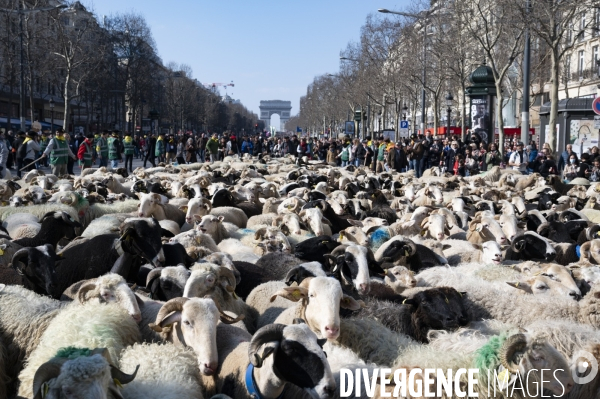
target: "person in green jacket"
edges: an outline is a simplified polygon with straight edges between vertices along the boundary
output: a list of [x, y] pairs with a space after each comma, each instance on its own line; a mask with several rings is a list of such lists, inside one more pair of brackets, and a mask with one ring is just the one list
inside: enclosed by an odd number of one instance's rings
[[99, 161], [99, 167], [105, 166], [104, 167], [108, 166], [108, 156], [109, 152], [108, 145], [108, 130], [104, 130], [101, 134], [100, 138], [96, 142], [96, 150]]
[[[42, 138], [40, 141], [40, 150], [43, 154], [44, 153], [48, 145], [50, 140], [49, 133], [45, 132], [42, 132]], [[45, 158], [40, 161], [40, 165], [43, 166], [47, 166], [47, 159]]]
[[206, 145], [206, 151], [207, 149], [210, 155], [211, 163], [214, 163], [217, 158], [219, 146], [219, 143], [217, 138], [217, 134], [213, 134], [211, 138], [208, 141]]
[[111, 162], [111, 168], [116, 169], [120, 160], [121, 162], [121, 143], [119, 137], [119, 131], [116, 130], [112, 132], [111, 137], [107, 139], [108, 147], [108, 158]]
[[164, 134], [159, 132], [159, 136], [156, 142], [155, 151], [155, 157], [157, 157], [159, 163], [165, 161], [165, 149]]
[[136, 146], [136, 145], [132, 137], [130, 132], [126, 132], [123, 141], [123, 145], [125, 157], [125, 168], [129, 170], [129, 172], [133, 172], [132, 166], [133, 158]]
[[60, 127], [56, 132], [56, 137], [50, 139], [42, 156], [45, 160], [49, 155], [52, 172], [55, 176], [59, 177], [68, 174], [67, 168], [68, 156], [76, 160], [77, 159], [71, 150], [64, 136], [64, 130]]

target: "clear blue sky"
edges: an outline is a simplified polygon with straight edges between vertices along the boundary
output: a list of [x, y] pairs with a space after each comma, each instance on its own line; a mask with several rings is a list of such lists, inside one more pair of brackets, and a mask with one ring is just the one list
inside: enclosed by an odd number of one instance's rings
[[292, 102], [292, 115], [298, 114], [300, 97], [306, 93], [307, 86], [316, 75], [337, 72], [339, 65], [339, 53], [351, 41], [358, 41], [360, 29], [369, 13], [376, 13], [378, 8], [384, 8], [401, 10], [409, 4], [409, 0], [288, 0], [278, 1], [256, 0], [183, 0], [160, 1], [149, 0], [81, 0], [99, 16], [135, 11], [143, 15], [152, 30], [159, 54], [165, 63], [173, 61], [190, 65], [196, 78], [203, 83], [234, 81], [235, 88], [228, 88], [228, 94], [241, 101], [247, 108], [258, 114], [260, 100], [288, 100]]

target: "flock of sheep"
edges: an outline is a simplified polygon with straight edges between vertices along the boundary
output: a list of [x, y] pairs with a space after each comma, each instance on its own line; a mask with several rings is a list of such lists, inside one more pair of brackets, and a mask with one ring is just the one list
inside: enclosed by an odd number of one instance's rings
[[[46, 175], [34, 170], [18, 181], [0, 180], [0, 287], [0, 398], [68, 399], [145, 398], [340, 398], [340, 369], [479, 369], [478, 398], [564, 397], [586, 399], [600, 397], [600, 375], [581, 385], [574, 380], [591, 374], [593, 365], [582, 353], [600, 361], [600, 229], [600, 185], [578, 180], [567, 186], [554, 176], [524, 175], [495, 167], [484, 175], [463, 178], [427, 171], [418, 180], [411, 172], [374, 174], [363, 167], [336, 168], [320, 162], [298, 162], [292, 157], [259, 160], [235, 156], [213, 164], [171, 165], [135, 170], [131, 176], [125, 170], [88, 169], [79, 177]], [[512, 393], [487, 391], [489, 372], [511, 375]], [[373, 398], [392, 393], [395, 384], [379, 380]], [[519, 383], [518, 375], [529, 377]]]

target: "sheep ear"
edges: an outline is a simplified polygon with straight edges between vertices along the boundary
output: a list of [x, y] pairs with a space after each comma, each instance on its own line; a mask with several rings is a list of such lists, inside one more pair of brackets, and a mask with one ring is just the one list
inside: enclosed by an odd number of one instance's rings
[[532, 290], [530, 285], [528, 284], [530, 283], [522, 282], [507, 282], [508, 285], [513, 287], [524, 291], [527, 293], [532, 294]]
[[362, 301], [357, 301], [353, 298], [349, 296], [345, 295], [342, 296], [340, 303], [340, 307], [343, 308], [351, 310], [359, 310], [360, 308], [365, 306], [364, 302]]
[[180, 210], [187, 213], [188, 209], [188, 206], [187, 205], [183, 205], [179, 207], [179, 211]]
[[332, 226], [332, 224], [327, 218], [323, 217], [322, 218], [322, 223], [326, 224], [330, 226]]
[[287, 299], [294, 302], [297, 302], [302, 299], [306, 299], [308, 296], [308, 291], [306, 288], [297, 286], [298, 287], [286, 287], [278, 291], [270, 298], [270, 302], [273, 302], [277, 296]]
[[223, 222], [224, 218], [224, 216], [218, 216], [218, 220], [219, 222]]
[[347, 222], [354, 226], [363, 228], [363, 223], [360, 221], [355, 220], [351, 219], [347, 219]]
[[483, 251], [483, 248], [481, 244], [472, 244], [472, 246], [476, 249], [481, 251], [482, 249]]
[[262, 238], [268, 229], [264, 228], [264, 227], [257, 230], [254, 235], [254, 240], [258, 240]]

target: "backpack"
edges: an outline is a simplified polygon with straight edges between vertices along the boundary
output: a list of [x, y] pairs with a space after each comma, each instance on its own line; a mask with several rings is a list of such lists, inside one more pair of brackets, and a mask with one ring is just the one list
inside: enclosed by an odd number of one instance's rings
[[17, 152], [16, 154], [18, 159], [25, 159], [27, 152], [27, 143], [23, 143], [21, 144], [20, 144], [17, 150]]

